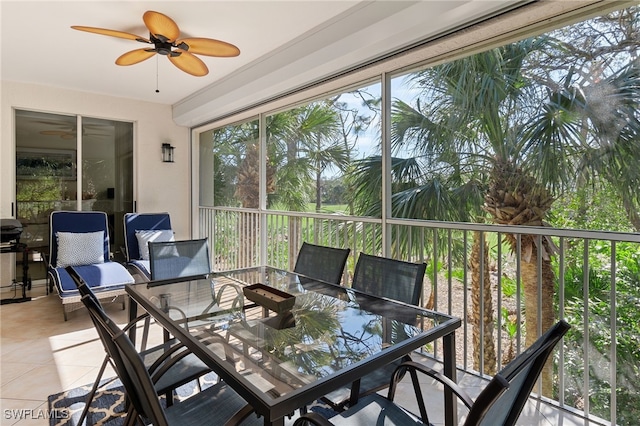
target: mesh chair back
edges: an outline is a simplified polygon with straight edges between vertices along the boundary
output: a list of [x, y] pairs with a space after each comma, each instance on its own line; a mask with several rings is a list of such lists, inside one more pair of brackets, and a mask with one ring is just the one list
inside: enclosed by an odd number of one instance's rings
[[[294, 272], [304, 275], [305, 277], [335, 284], [340, 284], [345, 265], [350, 252], [349, 248], [344, 249], [311, 244], [304, 242], [299, 251], [294, 269]], [[304, 281], [304, 277], [301, 277], [301, 281]]]
[[86, 307], [102, 341], [105, 348], [115, 367], [117, 375], [123, 384], [128, 398], [138, 414], [147, 419], [153, 424], [163, 426], [168, 424], [167, 420], [158, 398], [152, 381], [142, 359], [128, 337], [106, 314], [89, 295], [84, 295], [81, 300]]
[[108, 218], [106, 212], [92, 211], [55, 211], [51, 213], [49, 220], [50, 240], [50, 258], [49, 263], [55, 267], [57, 263], [58, 249], [56, 234], [58, 232], [83, 233], [104, 231], [104, 256], [105, 262], [109, 257], [109, 245]]
[[465, 426], [488, 425], [515, 425], [528, 398], [544, 366], [555, 347], [571, 326], [565, 321], [561, 320], [546, 332], [533, 344], [500, 371], [483, 390], [475, 401], [464, 424]]
[[123, 218], [124, 224], [124, 231], [126, 254], [126, 259], [128, 262], [132, 260], [141, 258], [136, 231], [159, 230], [168, 230], [172, 229], [169, 213], [164, 212], [162, 213], [126, 213]]
[[208, 248], [208, 238], [201, 239], [161, 242], [149, 242], [150, 268], [151, 280], [162, 280], [186, 277], [207, 275], [211, 272], [209, 251]]
[[371, 294], [396, 300], [413, 305], [418, 305], [422, 291], [426, 264], [422, 264], [408, 262], [360, 253], [354, 273], [352, 288]]

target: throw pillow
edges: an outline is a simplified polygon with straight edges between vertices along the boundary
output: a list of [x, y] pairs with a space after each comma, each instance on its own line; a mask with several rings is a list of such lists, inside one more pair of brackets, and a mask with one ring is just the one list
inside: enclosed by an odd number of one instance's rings
[[148, 242], [161, 242], [174, 241], [174, 235], [172, 229], [167, 230], [139, 230], [135, 231], [136, 237], [138, 242], [140, 257], [143, 260], [149, 260], [149, 251]]
[[56, 234], [58, 247], [56, 267], [61, 268], [59, 267], [86, 265], [104, 263], [104, 231], [99, 231], [95, 232], [80, 233], [66, 232], [57, 232]]

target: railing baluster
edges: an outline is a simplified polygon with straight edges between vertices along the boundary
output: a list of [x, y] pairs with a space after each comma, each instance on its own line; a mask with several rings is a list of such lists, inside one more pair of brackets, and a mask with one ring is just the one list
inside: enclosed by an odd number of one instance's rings
[[[537, 317], [542, 318], [542, 304], [548, 301], [542, 298], [545, 238], [557, 240], [559, 251], [553, 259], [557, 282], [558, 317], [583, 317], [570, 335], [580, 336], [582, 342], [568, 341], [566, 347], [560, 345], [557, 360], [557, 404], [575, 412], [581, 411], [586, 423], [597, 420], [591, 410], [597, 408], [589, 399], [592, 374], [610, 386], [610, 408], [605, 409], [609, 421], [616, 425], [618, 417], [617, 397], [619, 344], [617, 315], [628, 302], [617, 294], [622, 287], [620, 280], [625, 278], [618, 266], [624, 251], [616, 246], [618, 242], [632, 245], [640, 252], [640, 234], [613, 232], [568, 230], [562, 229], [428, 221], [413, 221], [390, 218], [386, 224], [393, 230], [392, 253], [395, 257], [417, 262], [427, 262], [433, 269], [427, 278], [433, 285], [424, 289], [421, 303], [426, 304], [428, 291], [432, 292], [434, 308], [462, 317], [463, 326], [458, 332], [461, 349], [458, 354], [458, 365], [473, 374], [484, 374], [487, 366], [483, 351], [490, 340], [483, 340], [488, 332], [483, 320], [489, 306], [485, 304], [486, 287], [480, 286], [480, 365], [477, 373], [469, 363], [473, 358], [470, 298], [470, 232], [481, 232], [481, 278], [496, 261], [495, 273], [491, 274], [492, 286], [497, 285], [497, 309], [494, 313], [496, 355], [499, 369], [505, 360], [511, 334], [503, 331], [511, 320], [502, 316], [502, 310], [515, 308], [517, 326], [514, 341], [516, 356], [524, 348], [524, 284], [522, 276], [523, 235], [532, 235], [536, 239], [538, 304]], [[291, 267], [295, 262], [295, 244], [300, 240], [352, 248], [352, 256], [345, 274], [344, 285], [351, 285], [348, 281], [359, 252], [380, 254], [379, 240], [383, 227], [380, 219], [299, 212], [273, 212], [224, 207], [202, 207], [198, 213], [200, 237], [209, 237], [213, 268], [220, 270], [251, 266], [260, 261], [282, 267]], [[591, 270], [601, 276], [608, 272], [607, 293], [610, 300], [607, 323], [611, 332], [610, 347], [602, 354], [595, 345], [598, 331], [590, 332], [591, 317], [596, 313], [588, 298], [601, 296], [597, 287], [590, 288]], [[589, 264], [601, 251], [591, 253], [592, 248], [604, 242], [610, 244], [610, 257], [606, 271], [596, 270], [596, 264]], [[505, 235], [513, 235], [515, 242], [514, 250], [507, 253], [502, 241]], [[566, 405], [571, 397], [572, 404], [578, 396], [584, 398], [581, 407], [573, 408]], [[446, 278], [437, 273], [440, 259], [449, 272]], [[513, 296], [505, 291], [511, 284], [512, 274], [515, 281], [515, 292]], [[490, 241], [489, 264], [483, 260], [486, 252], [485, 241]], [[435, 344], [433, 354], [437, 359], [441, 356], [441, 348]], [[574, 351], [577, 342], [583, 352], [577, 359]], [[536, 325], [538, 333], [544, 332], [541, 320]], [[446, 290], [446, 307], [439, 303]], [[265, 217], [268, 229], [259, 232]], [[574, 288], [581, 285], [583, 291], [576, 296]], [[576, 283], [568, 280], [578, 270]], [[571, 256], [574, 245], [578, 252], [577, 258]], [[264, 259], [254, 257], [259, 253], [267, 254]], [[461, 277], [453, 273], [462, 268]], [[567, 392], [567, 386], [572, 386], [572, 394]], [[576, 376], [576, 368], [584, 371]], [[495, 238], [497, 250], [492, 250]], [[599, 367], [591, 372], [591, 365]], [[604, 360], [610, 364], [601, 367]], [[457, 251], [461, 239], [462, 249]], [[260, 250], [264, 243], [267, 250]]]
[[[433, 309], [437, 311], [439, 306], [438, 305], [438, 272], [437, 263], [439, 256], [438, 235], [437, 230], [435, 227], [433, 230], [433, 259], [432, 257], [433, 274], [432, 281], [433, 285], [432, 290], [434, 293], [433, 301], [434, 299], [434, 305]], [[433, 345], [434, 349], [434, 355], [438, 350], [438, 341], [436, 340]]]
[[[537, 300], [536, 304], [537, 308], [537, 328], [536, 326], [537, 334], [536, 338], [542, 334], [542, 288], [542, 272], [543, 254], [542, 237], [543, 236], [539, 235], [535, 237], [537, 241], [536, 248], [537, 246], [537, 261], [536, 265], [537, 275], [537, 281], [536, 285], [537, 289]], [[536, 388], [538, 395], [542, 395], [542, 380], [538, 380]]]
[[496, 314], [497, 324], [496, 328], [497, 342], [497, 370], [499, 370], [502, 365], [502, 326], [503, 328], [502, 309], [503, 286], [502, 279], [502, 244], [501, 233], [496, 233], [497, 241], [497, 310]]
[[617, 316], [616, 289], [617, 264], [616, 253], [616, 242], [611, 242], [611, 256], [610, 260], [611, 266], [610, 296], [611, 306], [610, 322], [611, 338], [611, 350], [610, 357], [611, 360], [610, 371], [611, 369], [610, 378], [611, 398], [610, 405], [611, 424], [617, 424], [617, 414], [616, 410], [617, 406], [617, 398], [616, 394], [617, 384]]
[[452, 231], [450, 228], [447, 232], [447, 242], [448, 240], [447, 249], [447, 263], [448, 277], [447, 281], [448, 289], [448, 306], [447, 313], [452, 315], [453, 303], [453, 279], [452, 274], [453, 266], [452, 243]]
[[[558, 280], [559, 284], [559, 318], [565, 318], [565, 242], [564, 237], [560, 237], [559, 242], [560, 253], [559, 254], [559, 275]], [[558, 393], [559, 403], [562, 407], [565, 403], [565, 359], [564, 344], [560, 344], [559, 347], [558, 377], [559, 387]]]
[[522, 250], [521, 238], [521, 234], [516, 234], [516, 252], [515, 256], [516, 260], [516, 313], [517, 321], [518, 325], [516, 335], [516, 355], [520, 354], [522, 339], [521, 327], [522, 321], [522, 300], [521, 259]]
[[468, 259], [469, 259], [468, 252], [468, 231], [464, 229], [463, 234], [463, 298], [464, 302], [463, 307], [463, 340], [464, 344], [463, 349], [463, 364], [465, 371], [469, 369], [468, 361], [469, 357], [469, 352], [468, 343], [469, 339], [468, 320], [469, 315], [468, 308], [468, 295], [469, 281], [468, 272], [469, 268]]
[[583, 410], [586, 417], [589, 413], [589, 408], [590, 404], [589, 397], [589, 385], [590, 377], [589, 364], [590, 366], [589, 357], [590, 336], [589, 331], [589, 265], [588, 259], [589, 249], [589, 240], [585, 239], [583, 245], [583, 302], [583, 317], [584, 321], [583, 326], [583, 340], [584, 364], [583, 382], [584, 408]]
[[484, 232], [480, 232], [480, 265], [478, 281], [479, 281], [479, 307], [478, 324], [476, 324], [479, 330], [479, 337], [478, 335], [479, 343], [479, 366], [478, 366], [480, 373], [485, 374], [484, 360], [485, 349], [484, 334], [485, 334], [484, 325], [485, 308], [484, 301], [484, 274], [486, 265], [484, 261], [485, 257], [485, 236]]

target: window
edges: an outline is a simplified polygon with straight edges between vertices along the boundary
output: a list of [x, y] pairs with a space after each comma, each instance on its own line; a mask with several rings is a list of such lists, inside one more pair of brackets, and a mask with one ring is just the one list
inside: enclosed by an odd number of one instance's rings
[[[355, 182], [347, 178], [354, 165], [377, 154], [376, 164], [380, 164], [380, 84], [375, 83], [298, 106], [266, 117], [266, 131], [268, 156], [267, 181], [268, 207], [275, 210], [292, 211], [311, 211], [323, 213], [355, 214], [376, 214], [369, 204], [355, 205], [356, 198], [353, 190]], [[379, 188], [368, 202], [374, 204], [380, 200]]]

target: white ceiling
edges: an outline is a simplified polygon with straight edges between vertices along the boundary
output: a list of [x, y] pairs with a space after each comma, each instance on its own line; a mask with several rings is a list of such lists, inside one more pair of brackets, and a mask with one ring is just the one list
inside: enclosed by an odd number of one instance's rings
[[[516, 3], [512, 0], [378, 1], [340, 0], [326, 1], [300, 0], [278, 1], [267, 0], [201, 1], [2, 1], [0, 5], [1, 31], [1, 80], [32, 83], [165, 104], [174, 105], [174, 117], [179, 124], [194, 125], [222, 112], [237, 109], [353, 67], [495, 12]], [[92, 26], [128, 32], [149, 37], [141, 17], [146, 10], [154, 10], [170, 16], [181, 28], [181, 37], [205, 37], [223, 40], [239, 46], [242, 54], [234, 58], [216, 58], [200, 56], [210, 69], [205, 77], [194, 77], [179, 70], [164, 57], [158, 55], [139, 64], [123, 67], [115, 65], [114, 60], [123, 53], [146, 46], [134, 41], [73, 30], [70, 25]]]

